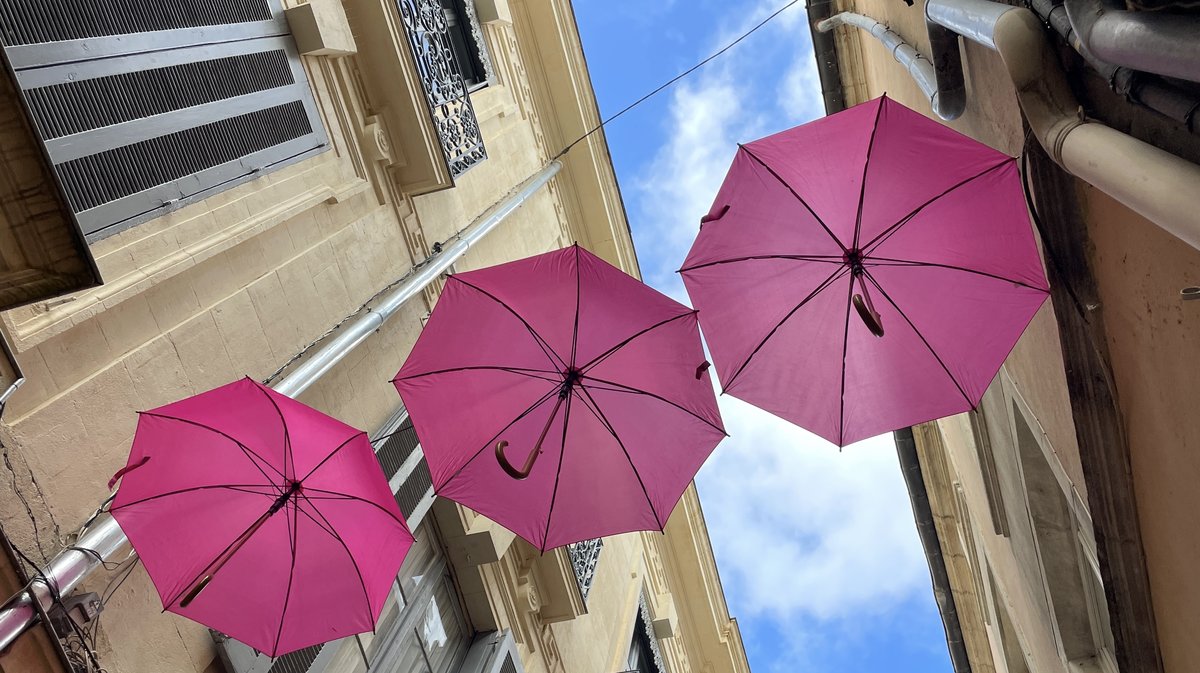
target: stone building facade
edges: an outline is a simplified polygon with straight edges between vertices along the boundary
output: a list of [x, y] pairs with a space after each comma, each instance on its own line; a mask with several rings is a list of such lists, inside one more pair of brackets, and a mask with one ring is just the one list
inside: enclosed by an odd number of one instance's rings
[[[21, 373], [25, 382], [8, 399], [0, 426], [7, 474], [0, 489], [5, 540], [38, 565], [58, 554], [107, 495], [106, 480], [125, 463], [138, 412], [248, 376], [262, 381], [402, 277], [600, 121], [569, 0], [221, 0], [214, 2], [120, 0], [100, 19], [80, 15], [89, 3], [57, 2], [58, 20], [0, 10], [6, 57], [28, 113], [22, 143], [33, 133], [47, 150], [32, 185], [59, 200], [59, 219], [76, 220], [104, 284], [90, 288], [85, 254], [74, 293], [13, 307], [0, 315], [20, 371], [6, 373], [5, 388]], [[95, 635], [96, 661], [110, 673], [276, 673], [373, 671], [490, 672], [505, 663], [528, 673], [746, 673], [748, 666], [736, 621], [729, 617], [695, 489], [688, 489], [664, 534], [629, 534], [542, 554], [472, 512], [432, 497], [417, 445], [388, 378], [399, 368], [438, 296], [437, 281], [299, 396], [303, 402], [382, 438], [377, 448], [409, 522], [420, 533], [377, 631], [272, 661], [182, 618], [164, 613], [144, 570], [135, 567], [124, 582], [111, 568], [96, 571], [77, 590], [106, 599], [97, 620], [82, 625]], [[637, 261], [603, 133], [595, 133], [562, 158], [562, 171], [454, 264], [460, 272], [578, 243], [637, 277]], [[39, 623], [0, 655], [0, 672], [64, 671], [94, 667], [75, 636]], [[0, 589], [11, 596], [36, 572], [10, 554], [0, 573]], [[3, 223], [13, 229], [28, 223], [10, 208]], [[55, 127], [81, 117], [80, 127]]]
[[[1041, 245], [1053, 294], [1017, 345], [975, 412], [913, 428], [910, 442], [917, 458], [914, 502], [928, 501], [927, 525], [936, 531], [930, 566], [943, 569], [947, 583], [935, 583], [957, 671], [1140, 673], [1193, 671], [1200, 656], [1200, 583], [1192, 570], [1200, 536], [1191, 524], [1197, 507], [1195, 481], [1200, 469], [1200, 417], [1191, 408], [1200, 393], [1199, 305], [1182, 300], [1180, 291], [1200, 278], [1200, 252], [1091, 185], [1068, 174], [1047, 158], [1023, 120], [1018, 93], [999, 53], [971, 40], [961, 39], [966, 102], [962, 116], [944, 124], [1011, 155], [1027, 154], [1027, 179], [1041, 222]], [[1079, 103], [1079, 117], [1097, 121], [1195, 163], [1200, 162], [1200, 143], [1192, 128], [1115, 94], [1105, 80], [1052, 27], [1064, 19], [1062, 3], [1029, 3], [1049, 20], [1036, 24]], [[860, 28], [841, 27], [830, 33], [813, 32], [827, 105], [847, 106], [885, 94], [935, 119], [930, 101], [889, 49]], [[840, 0], [809, 12], [814, 22], [841, 11], [856, 12], [882, 23], [940, 69], [926, 26], [925, 1]], [[1179, 80], [1168, 84], [1195, 98], [1200, 87]], [[1182, 6], [1164, 2], [1164, 12], [1186, 12]]]

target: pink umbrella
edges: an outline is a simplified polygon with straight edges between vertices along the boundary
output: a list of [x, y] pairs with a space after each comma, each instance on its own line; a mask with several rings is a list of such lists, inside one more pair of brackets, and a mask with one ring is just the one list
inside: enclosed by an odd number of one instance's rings
[[413, 540], [365, 434], [247, 378], [141, 414], [128, 464], [114, 479], [123, 478], [111, 510], [144, 564], [166, 609], [205, 624], [272, 656], [373, 629], [399, 567]]
[[[701, 346], [695, 312], [648, 287], [577, 246], [451, 277], [424, 331], [394, 382], [410, 413], [427, 458], [436, 491], [500, 523], [542, 550], [596, 537], [637, 530], [661, 530], [680, 496], [724, 433]], [[524, 464], [520, 470], [511, 464], [508, 456]]]
[[814, 122], [741, 146], [681, 271], [726, 392], [803, 427], [841, 446], [884, 432], [972, 409], [1049, 292], [1022, 196], [1016, 161], [883, 97]]

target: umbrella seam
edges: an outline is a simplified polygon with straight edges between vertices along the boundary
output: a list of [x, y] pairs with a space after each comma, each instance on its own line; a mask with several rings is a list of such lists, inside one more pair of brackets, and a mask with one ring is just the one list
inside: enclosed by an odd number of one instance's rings
[[783, 317], [767, 334], [751, 352], [742, 364], [724, 385], [724, 390], [729, 391], [739, 377], [758, 353], [783, 325], [787, 322], [802, 308], [824, 291], [835, 284], [849, 269], [849, 265], [843, 265], [823, 281], [806, 297]]
[[860, 196], [855, 225], [852, 235], [852, 249], [857, 250], [861, 231], [862, 217], [865, 199], [866, 183], [875, 140], [883, 108], [887, 100], [886, 94], [880, 98], [864, 162], [863, 174], [860, 184]]
[[584, 365], [578, 368], [583, 373], [597, 366], [621, 349], [628, 345], [637, 338], [647, 333], [672, 322], [699, 313], [695, 310], [690, 310], [685, 313], [677, 315], [646, 328], [625, 339]]
[[926, 208], [960, 188], [1011, 162], [1016, 162], [1015, 158], [1007, 157], [1002, 161], [989, 167], [963, 180], [930, 199], [903, 217], [863, 246], [864, 252], [864, 258], [868, 256], [878, 248]]
[[176, 421], [204, 429], [224, 437], [238, 446], [246, 457], [267, 480], [273, 479], [261, 468], [264, 466], [269, 467], [282, 478], [286, 478], [284, 474], [247, 446], [231, 436], [215, 428], [187, 419], [164, 415], [156, 412], [144, 411], [141, 415]]
[[[546, 543], [549, 536], [549, 532], [560, 480], [562, 467], [565, 457], [570, 415], [572, 405], [573, 395], [567, 394], [566, 407], [564, 411], [564, 417], [559, 459], [554, 484], [547, 514], [546, 526], [540, 547], [540, 552], [545, 552], [547, 548]], [[550, 421], [553, 422], [553, 415]]]
[[[289, 572], [288, 586], [285, 592], [285, 596], [276, 635], [271, 654], [272, 657], [277, 656], [279, 651], [279, 645], [288, 607], [290, 602], [290, 597], [295, 575], [295, 571], [298, 529], [298, 522], [293, 526], [289, 524], [291, 535], [290, 543], [291, 549], [291, 564]], [[288, 514], [285, 510], [285, 520]]]
[[[428, 376], [467, 371], [500, 371], [527, 376], [531, 378], [559, 383], [563, 380], [561, 372], [550, 370], [542, 370], [513, 367], [479, 365], [435, 370], [392, 379], [391, 383], [395, 384], [400, 381], [407, 381]], [[534, 373], [551, 374], [558, 377], [554, 380], [534, 375]]]
[[477, 291], [500, 305], [521, 322], [545, 353], [553, 366], [566, 368], [566, 363], [562, 359], [542, 336], [519, 314], [511, 307], [501, 300], [485, 290], [456, 276], [453, 279]]
[[[925, 267], [938, 268], [957, 271], [989, 278], [1010, 283], [1048, 294], [1050, 290], [1032, 285], [1025, 282], [990, 273], [958, 266], [931, 262], [874, 257], [870, 259], [874, 262], [863, 266], [874, 266], [900, 268], [909, 267]], [[897, 262], [893, 264], [882, 263], [877, 262]]]
[[640, 471], [634, 463], [631, 455], [610, 422], [600, 408], [599, 404], [586, 389], [581, 389], [587, 399], [591, 401], [591, 406], [584, 402], [585, 408], [594, 413], [609, 432], [622, 450], [635, 477], [638, 481], [646, 498], [647, 504], [654, 517], [660, 531], [665, 527], [662, 520], [654, 505], [644, 481], [641, 476]]
[[[645, 395], [657, 399], [674, 407], [684, 412], [709, 426], [723, 434], [727, 434], [723, 427], [717, 425], [688, 409], [680, 404], [655, 393], [623, 384], [607, 380], [589, 376], [584, 376], [583, 379], [594, 381], [607, 385], [615, 386], [624, 390], [616, 390], [596, 387], [595, 385], [591, 387], [596, 390], [603, 390], [609, 392], [616, 392], [628, 394], [636, 394]], [[582, 383], [580, 388], [587, 388]]]
[[870, 273], [866, 272], [865, 274], [872, 284], [877, 288], [887, 301], [891, 304], [919, 338], [942, 368], [965, 400], [970, 408], [974, 409], [975, 405], [941, 358], [917, 327]]
[[576, 279], [576, 302], [572, 342], [571, 358], [569, 368], [575, 369], [579, 330], [579, 325], [581, 298], [581, 278], [582, 272], [580, 261], [579, 247], [577, 243], [574, 246], [576, 267], [575, 271]]
[[684, 273], [724, 264], [738, 263], [748, 261], [783, 260], [806, 261], [845, 264], [845, 256], [821, 255], [752, 255], [703, 263], [679, 269], [676, 273], [684, 274]]
[[848, 290], [846, 302], [846, 313], [844, 325], [842, 361], [841, 366], [841, 387], [839, 401], [838, 446], [844, 446], [845, 428], [845, 402], [846, 380], [846, 367], [848, 348], [848, 336], [851, 307], [851, 299], [854, 288], [854, 281], [852, 277], [848, 285]]
[[294, 454], [293, 456], [288, 425], [280, 407], [267, 388], [247, 376], [245, 380], [250, 381], [256, 389], [260, 390], [275, 409], [279, 417], [283, 431], [284, 439], [284, 459], [283, 463], [284, 471], [283, 477], [287, 481], [288, 464], [290, 456], [293, 479], [296, 473], [295, 468]]
[[555, 396], [560, 391], [557, 385], [524, 412], [499, 431], [487, 442], [479, 450], [451, 475], [439, 484], [435, 484], [435, 491], [439, 490], [456, 478], [490, 446], [499, 439], [502, 434], [529, 415], [539, 407]]
[[[316, 524], [336, 540], [345, 552], [356, 572], [366, 605], [368, 620], [374, 631], [375, 620], [369, 594], [364, 577], [356, 559], [345, 542], [336, 531], [333, 525], [314, 503], [308, 500], [304, 495], [300, 494], [295, 506], [296, 510], [312, 520]], [[316, 513], [329, 528], [324, 528], [319, 522], [301, 508], [299, 500], [303, 500], [309, 504]]]
[[810, 205], [783, 178], [761, 159], [752, 152], [745, 145], [739, 145], [739, 149], [743, 151], [765, 169], [783, 185], [806, 209], [811, 214], [840, 249], [845, 253], [847, 249], [821, 218], [817, 215]]
[[[359, 437], [367, 437], [366, 431], [360, 431], [349, 437], [340, 444], [314, 467], [303, 477], [295, 481], [302, 483], [309, 478], [328, 461], [339, 452], [353, 441]], [[370, 443], [368, 438], [368, 444]]]
[[[367, 504], [372, 506], [391, 517], [392, 519], [406, 528], [408, 523], [400, 518], [383, 506], [373, 501], [357, 496], [345, 493], [312, 487], [305, 487], [305, 498], [310, 501], [325, 499], [341, 499], [352, 500]], [[315, 498], [309, 494], [313, 492], [322, 493], [337, 497], [323, 498], [319, 497]]]
[[161, 498], [203, 490], [220, 489], [232, 490], [249, 494], [260, 495], [274, 499], [278, 496], [279, 492], [272, 494], [251, 492], [243, 488], [257, 486], [277, 488], [274, 484], [267, 485], [247, 484], [228, 485], [219, 484], [217, 485], [210, 485], [190, 487], [162, 493], [142, 498], [123, 504], [110, 506], [109, 511], [114, 512]]

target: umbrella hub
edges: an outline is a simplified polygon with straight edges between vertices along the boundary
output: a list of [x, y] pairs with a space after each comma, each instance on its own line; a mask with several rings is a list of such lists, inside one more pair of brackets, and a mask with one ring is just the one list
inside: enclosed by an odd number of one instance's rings
[[281, 510], [291, 498], [303, 490], [301, 482], [290, 480], [287, 483], [287, 488], [274, 502], [268, 512], [269, 516]]
[[583, 375], [582, 371], [572, 366], [565, 371], [560, 373], [563, 377], [563, 381], [560, 387], [559, 396], [562, 400], [570, 395], [572, 388], [578, 384]]
[[843, 257], [844, 262], [856, 276], [861, 275], [864, 271], [863, 262], [864, 256], [861, 250], [857, 248], [850, 248], [844, 252]]

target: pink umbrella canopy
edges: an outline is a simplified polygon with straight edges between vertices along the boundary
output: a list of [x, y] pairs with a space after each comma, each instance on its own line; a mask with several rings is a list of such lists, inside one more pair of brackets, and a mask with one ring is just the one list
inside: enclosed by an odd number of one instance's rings
[[621, 532], [662, 529], [675, 504], [709, 454], [725, 435], [702, 350], [695, 312], [657, 292], [576, 245], [523, 260], [452, 276], [421, 336], [394, 381], [422, 443], [437, 493], [471, 508], [506, 527], [541, 550]]
[[413, 540], [365, 433], [246, 379], [140, 414], [128, 465], [117, 474], [123, 481], [110, 509], [142, 560], [166, 609], [211, 627], [272, 656], [373, 629], [400, 565]]
[[1022, 195], [1016, 161], [884, 97], [741, 147], [680, 273], [697, 309], [724, 391], [809, 430], [841, 446], [891, 430], [973, 409], [1049, 291]]

